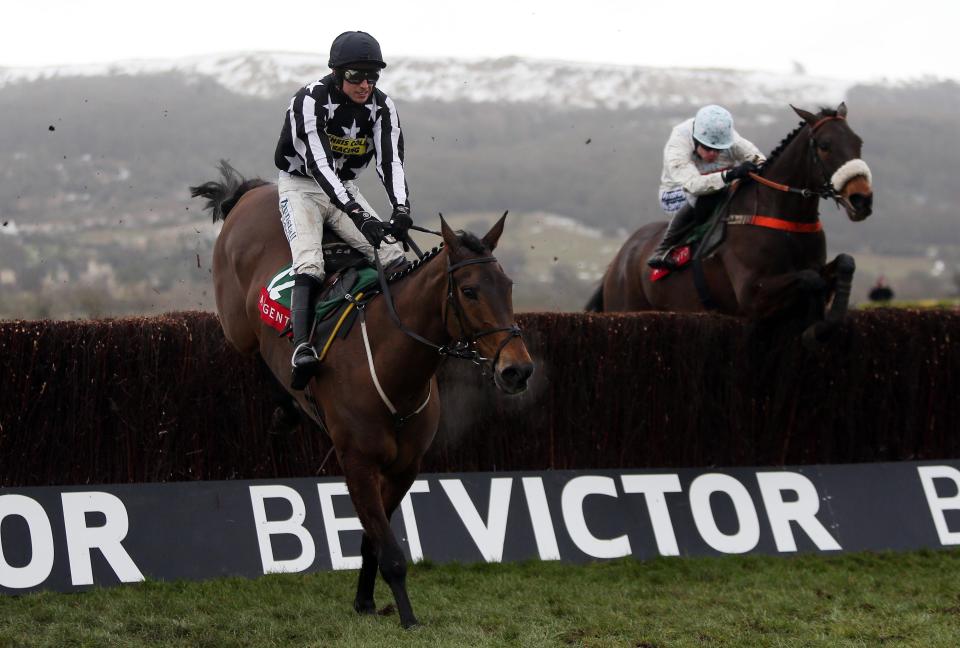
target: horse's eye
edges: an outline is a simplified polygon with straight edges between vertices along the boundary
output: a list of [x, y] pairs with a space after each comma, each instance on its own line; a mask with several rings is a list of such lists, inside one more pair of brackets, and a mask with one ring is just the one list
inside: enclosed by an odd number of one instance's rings
[[817, 145], [821, 150], [825, 152], [829, 152], [831, 147], [830, 142], [818, 141]]
[[465, 287], [461, 289], [462, 294], [469, 299], [475, 300], [479, 298], [475, 289], [471, 287]]

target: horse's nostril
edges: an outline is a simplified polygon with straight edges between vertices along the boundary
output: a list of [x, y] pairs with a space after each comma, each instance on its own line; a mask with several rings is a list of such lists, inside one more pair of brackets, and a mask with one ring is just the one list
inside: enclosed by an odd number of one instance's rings
[[533, 372], [533, 368], [532, 364], [522, 364], [520, 365], [512, 365], [506, 368], [501, 372], [501, 376], [504, 381], [513, 386], [524, 385]]
[[872, 194], [865, 194], [855, 193], [850, 196], [850, 203], [859, 211], [870, 208], [872, 205]]

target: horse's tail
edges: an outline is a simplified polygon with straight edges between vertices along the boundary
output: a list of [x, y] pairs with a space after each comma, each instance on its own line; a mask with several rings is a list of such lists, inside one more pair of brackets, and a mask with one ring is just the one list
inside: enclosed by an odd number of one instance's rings
[[219, 163], [219, 168], [222, 181], [210, 181], [197, 186], [190, 186], [191, 196], [207, 198], [207, 202], [203, 208], [211, 212], [213, 222], [226, 219], [227, 215], [242, 195], [251, 189], [269, 183], [259, 178], [246, 179], [225, 160], [221, 159]]
[[603, 312], [603, 283], [602, 280], [600, 284], [587, 302], [583, 309], [587, 312]]

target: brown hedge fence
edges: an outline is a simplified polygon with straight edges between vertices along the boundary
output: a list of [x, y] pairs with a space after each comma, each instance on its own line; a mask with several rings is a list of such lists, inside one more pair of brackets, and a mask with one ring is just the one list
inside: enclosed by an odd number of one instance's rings
[[[960, 312], [880, 310], [854, 313], [830, 342], [817, 352], [806, 351], [795, 336], [754, 331], [739, 320], [717, 316], [666, 314], [608, 315], [529, 313], [518, 318], [538, 367], [529, 391], [519, 397], [504, 397], [470, 365], [448, 362], [440, 373], [444, 414], [439, 435], [422, 468], [426, 471], [769, 465], [960, 457]], [[215, 316], [205, 313], [175, 313], [160, 317], [66, 322], [0, 321], [0, 486], [307, 476], [318, 474], [330, 442], [310, 424], [283, 431], [274, 424], [273, 384], [256, 359], [239, 355], [226, 344]], [[337, 474], [339, 468], [332, 458], [322, 474]]]

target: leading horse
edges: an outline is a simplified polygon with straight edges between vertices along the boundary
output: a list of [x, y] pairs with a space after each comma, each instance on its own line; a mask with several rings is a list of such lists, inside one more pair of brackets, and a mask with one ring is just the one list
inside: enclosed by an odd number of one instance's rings
[[441, 406], [435, 374], [445, 355], [467, 358], [490, 369], [497, 387], [509, 394], [524, 390], [534, 366], [513, 318], [512, 283], [492, 254], [502, 233], [506, 214], [481, 239], [469, 233], [454, 233], [441, 218], [443, 245], [389, 284], [386, 292], [363, 305], [361, 334], [357, 331], [330, 347], [319, 373], [303, 392], [290, 390], [291, 344], [260, 320], [258, 302], [260, 291], [280, 269], [291, 262], [291, 255], [281, 224], [276, 186], [260, 180], [246, 181], [225, 163], [221, 165], [222, 179], [190, 188], [193, 195], [207, 198], [214, 221], [225, 220], [215, 244], [212, 269], [218, 313], [227, 340], [241, 352], [259, 353], [278, 381], [296, 400], [300, 408], [328, 431], [345, 476], [348, 491], [363, 528], [360, 569], [354, 607], [358, 613], [375, 613], [374, 588], [378, 569], [392, 591], [403, 627], [417, 624], [406, 588], [407, 560], [388, 522], [420, 470], [421, 460], [437, 432]]
[[817, 114], [793, 107], [803, 121], [771, 154], [760, 173], [737, 185], [728, 204], [726, 238], [715, 253], [702, 260], [701, 282], [698, 289], [696, 268], [675, 272], [654, 282], [646, 262], [664, 232], [666, 223], [655, 223], [642, 227], [627, 240], [608, 267], [601, 284], [586, 306], [587, 311], [714, 311], [756, 319], [782, 315], [802, 317], [809, 325], [803, 336], [808, 341], [823, 339], [846, 313], [855, 264], [852, 256], [841, 254], [826, 264], [826, 240], [819, 217], [819, 200], [833, 197], [853, 221], [861, 221], [871, 215], [873, 190], [870, 170], [861, 157], [862, 139], [849, 127], [845, 103], [835, 110], [823, 109]]

